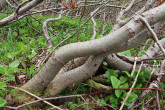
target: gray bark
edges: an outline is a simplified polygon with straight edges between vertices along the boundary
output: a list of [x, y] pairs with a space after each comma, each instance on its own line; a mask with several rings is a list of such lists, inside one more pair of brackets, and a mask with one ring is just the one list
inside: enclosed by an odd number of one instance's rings
[[6, 0], [1, 0], [0, 3], [0, 11], [4, 9], [5, 8], [7, 4]]
[[[39, 73], [34, 77], [27, 83], [23, 86], [23, 88], [31, 90], [38, 90], [38, 91], [42, 90], [51, 82], [62, 67], [69, 61], [75, 58], [80, 57], [86, 56], [103, 53], [108, 51], [108, 53], [114, 53], [118, 52], [123, 51], [125, 50], [123, 46], [122, 50], [121, 48], [117, 48], [121, 43], [126, 42], [133, 37], [141, 32], [145, 27], [143, 23], [139, 20], [139, 15], [137, 15], [130, 21], [125, 25], [119, 29], [113, 32], [102, 38], [90, 41], [77, 43], [69, 44], [62, 47], [55, 52], [48, 61]], [[151, 25], [152, 25], [164, 19], [165, 17], [165, 4], [164, 4], [160, 6], [143, 13], [142, 16], [146, 18], [150, 24]]]

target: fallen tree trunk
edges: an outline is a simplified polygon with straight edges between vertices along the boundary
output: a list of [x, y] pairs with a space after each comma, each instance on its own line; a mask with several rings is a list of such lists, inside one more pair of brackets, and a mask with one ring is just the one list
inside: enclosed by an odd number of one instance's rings
[[[131, 71], [133, 66], [134, 58], [127, 57], [118, 53], [138, 46], [143, 42], [147, 40], [149, 35], [145, 25], [140, 18], [143, 17], [154, 27], [155, 31], [159, 30], [158, 28], [160, 24], [164, 21], [165, 15], [165, 4], [149, 10], [145, 11], [147, 9], [152, 6], [157, 0], [150, 0], [150, 5], [146, 6], [139, 11], [133, 16], [129, 18], [125, 22], [119, 21], [124, 16], [118, 18], [117, 23], [109, 34], [102, 38], [90, 41], [75, 43], [69, 44], [64, 46], [60, 48], [56, 51], [54, 53], [49, 59], [44, 66], [39, 72], [39, 73], [30, 80], [24, 85], [21, 87], [24, 89], [37, 94], [44, 91], [46, 97], [47, 96], [54, 96], [61, 92], [65, 88], [75, 83], [84, 81], [90, 77], [95, 74], [104, 59], [110, 66], [121, 71], [125, 70], [126, 71]], [[84, 60], [73, 69], [69, 71], [65, 70], [63, 71], [60, 69], [70, 61], [76, 58], [80, 58], [81, 57], [85, 57], [89, 58]], [[159, 47], [155, 42], [155, 45], [151, 46], [148, 50], [145, 55], [137, 58], [137, 62], [143, 60], [147, 58], [154, 57], [156, 53], [160, 51]], [[34, 0], [29, 3], [18, 10], [17, 14], [20, 15], [26, 12], [44, 0]], [[16, 19], [13, 14], [0, 21], [0, 27], [9, 23]], [[161, 45], [165, 47], [165, 39], [160, 40]], [[142, 69], [150, 69], [150, 66], [144, 65]], [[133, 4], [129, 5], [133, 7]], [[124, 12], [120, 14], [124, 15]], [[128, 9], [126, 8], [125, 12]], [[44, 90], [46, 89], [46, 93]]]
[[[119, 29], [113, 32], [102, 38], [90, 41], [78, 43], [75, 43], [64, 46], [59, 49], [53, 54], [45, 65], [39, 73], [23, 86], [23, 88], [32, 91], [40, 91], [44, 89], [54, 78], [59, 71], [64, 65], [65, 64], [72, 59], [79, 57], [88, 56], [94, 54], [99, 54], [103, 52], [106, 53], [104, 57], [108, 54], [113, 53], [114, 53], [126, 50], [125, 47], [119, 48], [115, 48], [119, 45], [124, 42], [125, 44], [126, 45], [127, 45], [127, 41], [132, 38], [136, 35], [140, 33], [145, 27], [143, 23], [140, 21], [139, 16], [140, 15], [137, 15], [125, 25]], [[152, 25], [164, 19], [165, 15], [165, 4], [164, 4], [160, 6], [143, 13], [142, 16], [147, 19], [150, 24], [151, 25]]]

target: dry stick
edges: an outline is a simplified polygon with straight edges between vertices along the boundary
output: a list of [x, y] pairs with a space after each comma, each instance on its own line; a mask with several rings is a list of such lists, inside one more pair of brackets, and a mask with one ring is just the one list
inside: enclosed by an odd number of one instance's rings
[[119, 110], [122, 110], [129, 96], [133, 89], [135, 85], [140, 72], [143, 64], [143, 61], [142, 61], [137, 74], [133, 83], [133, 84], [128, 93], [121, 106]]
[[[14, 88], [18, 89], [34, 97], [40, 100], [41, 100], [43, 99], [39, 97], [21, 88], [11, 86], [7, 86], [7, 87]], [[43, 102], [53, 107], [54, 108], [59, 109], [57, 110], [62, 110], [62, 109], [52, 104], [47, 101], [44, 100]], [[18, 109], [18, 108], [17, 107], [17, 109]]]
[[151, 81], [152, 76], [154, 73], [156, 69], [154, 68], [152, 68], [152, 70], [150, 74], [150, 76], [145, 86], [146, 87], [149, 83], [150, 79]]
[[[159, 69], [159, 74], [163, 73], [165, 64], [165, 60], [164, 59], [161, 63], [160, 70]], [[158, 110], [160, 110], [160, 105], [159, 94], [157, 90], [156, 92], [156, 101], [158, 106]], [[157, 81], [158, 79], [159, 84], [162, 77], [162, 75], [160, 75], [159, 77], [158, 75]]]
[[[85, 103], [83, 104], [81, 104], [76, 107], [73, 109], [71, 110], [77, 110], [77, 108], [81, 108], [79, 107], [84, 106], [87, 104]], [[49, 108], [48, 110], [50, 110]], [[88, 110], [88, 109], [87, 108], [87, 110]]]
[[96, 103], [100, 104], [98, 103], [103, 104], [115, 110], [118, 110], [116, 109], [110, 105], [105, 103], [100, 102], [96, 100], [90, 95], [88, 96], [92, 98], [90, 99], [93, 99]]
[[134, 72], [136, 68], [137, 61], [137, 57], [135, 57], [135, 59], [133, 67], [130, 78], [129, 82], [129, 84], [133, 76]]
[[[154, 96], [152, 97], [145, 103], [144, 104], [146, 105], [150, 103], [155, 97]], [[138, 104], [133, 107], [136, 108], [144, 103], [142, 103], [142, 102]]]
[[[44, 12], [48, 11], [59, 10], [63, 10], [64, 9], [69, 10], [63, 7], [61, 8], [54, 8], [46, 9], [38, 11], [34, 11], [30, 13], [29, 12], [24, 14], [25, 15], [23, 15], [16, 19], [13, 18], [13, 20], [6, 21], [4, 24], [5, 25], [12, 23], [21, 19], [25, 17], [26, 16], [32, 15], [35, 14]], [[118, 6], [114, 5], [104, 5], [107, 7], [122, 8], [125, 9], [125, 7]], [[102, 5], [100, 2], [99, 4], [86, 5], [87, 6], [90, 7], [88, 6]], [[79, 5], [78, 7], [82, 7], [85, 5]], [[76, 5], [75, 8], [77, 8], [77, 7]], [[6, 24], [6, 22], [7, 22], [7, 23]]]
[[24, 23], [25, 21], [28, 26], [29, 26], [38, 33], [42, 35], [44, 34], [40, 32], [36, 29], [35, 30], [35, 26], [34, 28], [31, 24], [27, 23], [23, 18]]
[[130, 10], [131, 10], [132, 7], [136, 0], [132, 0], [130, 4], [129, 3], [128, 8], [127, 6], [124, 10], [120, 11], [120, 12], [116, 19], [117, 24], [115, 24], [113, 28], [110, 32], [110, 33], [118, 29], [122, 26], [124, 25], [132, 19], [132, 17], [130, 17], [125, 20], [123, 20], [123, 18], [124, 14]]
[[[78, 97], [82, 98], [83, 102], [85, 99], [81, 96], [86, 95], [84, 94], [80, 95], [76, 95], [62, 96], [49, 98], [41, 98], [32, 102], [26, 103], [28, 104], [23, 104], [19, 106], [15, 107], [7, 106], [3, 106], [6, 108], [15, 109], [19, 109], [27, 105], [33, 104], [41, 101], [51, 100], [55, 99], [53, 100], [58, 99], [65, 98]], [[13, 86], [12, 88], [14, 88]], [[86, 102], [87, 101], [85, 101], [85, 102]]]
[[[53, 97], [47, 98], [43, 98], [36, 100], [32, 102], [26, 103], [28, 104], [23, 104], [19, 106], [15, 107], [8, 106], [4, 106], [4, 108], [18, 109], [23, 107], [27, 105], [33, 104], [41, 101], [52, 100], [60, 99], [65, 98], [78, 97], [82, 98], [82, 96], [90, 96], [87, 94], [82, 94], [80, 95], [75, 95], [63, 96]], [[139, 88], [132, 88], [135, 90], [149, 90], [147, 89], [152, 90], [156, 90], [156, 88], [145, 88], [139, 89], [141, 88], [137, 89]], [[122, 89], [127, 90], [130, 88], [116, 88], [112, 89], [109, 90], [124, 90]], [[98, 92], [94, 93], [92, 93], [89, 95], [100, 93]], [[107, 92], [107, 90], [105, 91], [101, 91], [101, 94], [103, 92]], [[161, 89], [157, 89], [160, 91], [161, 91]], [[163, 91], [165, 92], [164, 89]], [[136, 107], [138, 106], [133, 106]]]
[[82, 30], [80, 28], [82, 19], [85, 14], [86, 8], [86, 1], [88, 0], [84, 0], [85, 2], [84, 1], [84, 6], [82, 12], [79, 22], [79, 27], [78, 31], [79, 29], [77, 36], [77, 43], [79, 39], [80, 30]]
[[15, 8], [17, 8], [11, 4], [8, 0], [6, 0], [7, 3], [10, 7]]
[[60, 11], [59, 17], [55, 18], [50, 18], [44, 21], [43, 23], [42, 30], [45, 38], [48, 44], [47, 50], [48, 49], [50, 49], [53, 45], [49, 37], [49, 35], [47, 29], [47, 25], [49, 22], [56, 21], [60, 20], [62, 18], [62, 14], [63, 12], [61, 9], [61, 13]]
[[[6, 21], [0, 20], [0, 27], [4, 25], [9, 23], [10, 22], [14, 20], [18, 17], [19, 13], [18, 13], [21, 7], [30, 1], [31, 0], [26, 0], [28, 1], [23, 2], [17, 6], [17, 7], [14, 13], [13, 12], [13, 17], [10, 18], [5, 20]], [[4, 22], [1, 22], [2, 21]]]
[[[57, 47], [58, 47], [66, 41], [71, 38], [77, 33], [80, 31], [78, 30], [74, 33], [69, 37], [68, 37], [62, 41], [55, 47], [54, 47], [52, 52], [47, 56], [46, 57], [44, 61], [41, 63], [43, 63], [48, 59], [46, 58], [50, 57], [50, 55], [54, 52]], [[96, 15], [99, 10], [105, 6], [109, 1], [105, 3], [97, 9], [96, 8], [97, 12], [96, 10], [95, 12], [92, 17], [91, 15], [89, 18], [89, 19], [86, 20], [86, 23], [85, 21], [83, 25], [82, 23], [82, 27], [81, 25], [79, 29], [81, 29], [91, 18]]]
[[19, 9], [27, 3], [31, 1], [32, 0], [27, 0], [23, 2], [18, 5], [15, 11], [15, 15], [18, 15]]
[[[154, 45], [153, 47], [153, 44], [151, 44], [151, 45], [147, 51], [148, 52], [143, 55], [144, 56], [138, 57], [137, 62], [141, 61], [144, 60], [142, 61], [155, 60], [164, 60], [165, 58], [165, 57], [159, 58], [154, 57], [156, 54], [160, 49], [157, 44], [156, 49]], [[130, 57], [125, 56], [119, 53], [116, 54], [119, 58], [124, 59], [122, 58], [126, 59], [131, 62], [134, 62], [134, 59]], [[164, 41], [165, 39], [163, 39], [159, 41], [163, 44], [165, 44]], [[152, 55], [151, 56], [149, 55], [152, 50]], [[153, 49], [154, 48], [154, 51]]]
[[12, 0], [14, 4], [15, 3], [17, 6], [18, 4], [16, 0]]
[[148, 0], [145, 6], [135, 14], [139, 14], [139, 15], [145, 11], [151, 8], [151, 6], [152, 8], [156, 1], [157, 3], [157, 0]]
[[134, 4], [136, 0], [132, 0], [128, 7], [124, 10], [120, 12], [120, 16], [121, 14], [120, 19], [123, 17], [124, 13], [129, 11], [132, 7]]
[[[50, 9], [46, 9], [39, 11], [34, 11], [30, 13], [29, 12], [23, 15], [16, 19], [12, 14], [11, 17], [12, 18], [6, 18], [8, 19], [4, 20], [5, 19], [1, 20], [0, 19], [0, 23], [1, 23], [0, 26], [3, 26], [11, 23], [19, 20], [26, 16], [35, 14], [40, 13], [47, 11], [56, 10], [67, 9], [65, 8], [52, 8]], [[19, 10], [22, 15], [23, 12], [27, 12], [29, 9], [27, 8], [31, 8], [31, 6], [33, 7], [35, 5], [43, 1], [44, 0], [33, 0], [31, 3], [31, 5], [27, 4], [27, 6], [24, 6], [23, 9]], [[118, 6], [114, 5], [107, 5], [105, 6], [111, 7], [120, 8], [124, 8], [125, 10], [125, 7]], [[86, 5], [89, 6], [101, 5], [103, 5], [99, 3], [99, 4]], [[18, 5], [15, 1], [16, 0], [12, 0], [17, 4]], [[77, 6], [80, 7], [84, 5], [82, 5]], [[26, 7], [26, 9], [24, 8]], [[3, 21], [2, 23], [1, 21]]]
[[[23, 7], [19, 5], [16, 10], [18, 9], [19, 6], [19, 9], [17, 14], [15, 13], [14, 13], [9, 16], [8, 16], [5, 18], [1, 20], [0, 21], [0, 27], [4, 26], [15, 20], [16, 21], [18, 21], [17, 15], [20, 15], [28, 11], [35, 6], [42, 2], [44, 0], [28, 0], [31, 2], [24, 6]], [[20, 4], [22, 4], [23, 6], [26, 1]]]
[[[153, 81], [150, 85], [149, 87], [148, 90], [143, 91], [143, 93], [139, 96], [138, 97], [136, 100], [129, 105], [128, 110], [130, 110], [137, 102], [138, 101], [142, 99], [145, 95], [149, 93], [151, 89], [149, 89], [150, 88], [157, 87], [158, 89], [160, 81], [162, 77], [162, 75], [158, 75], [160, 76], [156, 79], [158, 80]], [[159, 73], [163, 73], [165, 62], [165, 61], [164, 59], [161, 63], [161, 65]]]
[[151, 40], [152, 39], [148, 39], [143, 46], [141, 50], [141, 51], [145, 49], [148, 44]]
[[[41, 24], [43, 24], [40, 20], [31, 15], [30, 16]], [[48, 32], [49, 31], [54, 35], [52, 36], [56, 36], [56, 34], [48, 28]], [[51, 38], [50, 37], [50, 39], [51, 39]]]
[[151, 33], [153, 36], [153, 38], [159, 47], [162, 51], [165, 56], [165, 49], [163, 47], [160, 43], [156, 34], [151, 27], [148, 22], [144, 17], [140, 16], [140, 20], [145, 24], [147, 28]]
[[93, 34], [91, 40], [94, 40], [96, 36], [96, 22], [95, 22], [93, 14], [98, 10], [94, 10], [90, 15], [92, 16], [91, 21], [92, 19], [93, 27]]
[[157, 89], [156, 94], [156, 101], [158, 108], [158, 110], [160, 110], [160, 104], [159, 95], [159, 91]]

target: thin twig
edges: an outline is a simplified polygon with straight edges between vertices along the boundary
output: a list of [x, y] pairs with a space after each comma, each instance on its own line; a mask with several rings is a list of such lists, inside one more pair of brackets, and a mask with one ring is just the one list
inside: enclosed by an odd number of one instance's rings
[[90, 95], [88, 96], [92, 98], [90, 99], [92, 99], [97, 103], [103, 104], [115, 110], [117, 110], [115, 108], [108, 104], [97, 101]]
[[[52, 52], [48, 55], [47, 55], [45, 59], [42, 63], [43, 64], [47, 59], [47, 58], [51, 57], [49, 56], [53, 54], [52, 53], [56, 50], [55, 49], [65, 42], [66, 41], [73, 37], [75, 35], [77, 35], [75, 34], [79, 32], [79, 30], [78, 30], [74, 33], [69, 37], [68, 37], [62, 41], [55, 47], [54, 47]], [[109, 1], [105, 3], [96, 9], [98, 11], [95, 11], [95, 14], [94, 12], [93, 16], [91, 16], [81, 25], [79, 29], [81, 29], [91, 18], [96, 15], [99, 10], [105, 6]]]
[[[129, 105], [128, 110], [129, 110], [140, 100], [147, 94], [150, 92], [151, 88], [156, 87], [158, 91], [158, 88], [160, 88], [160, 81], [162, 77], [162, 75], [161, 75], [159, 76], [158, 76], [157, 80], [154, 80], [150, 85], [147, 90], [143, 91], [143, 93], [139, 96], [138, 97], [135, 101], [134, 99], [134, 102], [133, 102]], [[164, 69], [165, 61], [164, 59], [161, 63], [161, 65], [159, 73], [162, 73], [163, 69]]]
[[[6, 87], [15, 88], [24, 92], [40, 100], [41, 100], [43, 99], [39, 97], [21, 88], [10, 86], [8, 86]], [[52, 104], [47, 101], [44, 100], [43, 102], [53, 107], [54, 108], [59, 109], [57, 110], [62, 110], [62, 109]], [[22, 108], [20, 107], [24, 107], [23, 106], [14, 107], [17, 109]], [[23, 105], [25, 106], [26, 105], [28, 104]]]
[[93, 34], [91, 40], [94, 40], [96, 36], [96, 22], [95, 22], [93, 14], [97, 11], [97, 9], [93, 11], [93, 13], [92, 11], [90, 15], [92, 16], [91, 21], [92, 19], [93, 27]]
[[134, 72], [136, 68], [137, 61], [137, 57], [135, 57], [135, 59], [133, 67], [129, 81], [129, 84], [133, 76]]
[[130, 89], [128, 93], [121, 106], [119, 110], [122, 110], [128, 98], [134, 87], [136, 83], [138, 77], [140, 73], [143, 63], [143, 61], [142, 61], [137, 74], [131, 88]]
[[10, 7], [15, 8], [17, 8], [11, 4], [8, 0], [6, 0], [6, 1]]
[[59, 17], [55, 18], [50, 18], [44, 21], [43, 24], [42, 28], [44, 36], [48, 44], [47, 50], [48, 49], [50, 49], [53, 45], [50, 39], [47, 29], [47, 24], [50, 22], [60, 20], [62, 17], [63, 10], [62, 12], [62, 9], [59, 15]]
[[151, 27], [148, 22], [144, 17], [140, 16], [140, 20], [145, 24], [147, 28], [151, 33], [153, 36], [153, 38], [159, 47], [162, 51], [165, 56], [165, 49], [163, 47], [160, 43], [156, 34]]

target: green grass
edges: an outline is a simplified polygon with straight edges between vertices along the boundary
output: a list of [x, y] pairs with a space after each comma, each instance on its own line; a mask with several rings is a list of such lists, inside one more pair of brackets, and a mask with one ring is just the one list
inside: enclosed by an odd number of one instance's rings
[[[5, 94], [10, 93], [5, 87], [8, 83], [15, 83], [15, 74], [19, 74], [22, 73], [27, 75], [29, 79], [36, 74], [34, 70], [36, 69], [35, 64], [38, 60], [39, 58], [41, 58], [36, 56], [40, 55], [47, 46], [47, 43], [42, 33], [42, 24], [40, 23], [49, 18], [59, 17], [57, 16], [48, 15], [44, 16], [39, 14], [38, 15], [34, 15], [33, 14], [34, 18], [30, 17], [26, 17], [20, 20], [3, 27], [0, 28], [0, 73], [2, 78], [0, 80], [0, 96], [2, 97], [0, 100], [0, 107], [7, 103], [5, 99], [3, 99], [5, 95]], [[53, 34], [49, 31], [49, 34], [54, 46], [58, 45], [61, 41], [68, 37], [70, 37], [78, 28], [79, 30], [79, 22], [80, 18], [75, 19], [71, 19], [67, 17], [63, 16], [59, 21], [52, 22], [48, 24], [49, 30], [50, 30], [54, 32], [57, 36], [53, 36]], [[92, 22], [90, 21], [81, 29], [79, 34], [77, 34], [70, 39], [66, 41], [63, 45], [70, 43], [76, 42], [80, 42], [90, 40], [90, 39], [92, 35]], [[2, 19], [9, 15], [6, 14], [0, 14], [0, 19]], [[102, 25], [101, 21], [96, 20], [98, 26]], [[81, 23], [83, 24], [86, 20], [87, 19], [81, 19]], [[97, 35], [98, 37], [101, 32], [100, 29]]]
[[[36, 67], [34, 66], [39, 59], [38, 55], [39, 55], [47, 48], [47, 43], [42, 33], [42, 25], [36, 19], [38, 19], [41, 22], [49, 18], [59, 17], [58, 16], [46, 15], [45, 16], [38, 14], [39, 15], [34, 15], [35, 19], [31, 17], [26, 17], [18, 21], [8, 25], [0, 28], [0, 72], [1, 76], [0, 83], [0, 107], [4, 106], [8, 102], [4, 99], [6, 94], [13, 94], [9, 90], [5, 88], [6, 85], [15, 82], [15, 75], [20, 73], [27, 75], [29, 79], [36, 74], [35, 71]], [[69, 18], [64, 16], [58, 21], [52, 22], [48, 24], [49, 29], [57, 35], [55, 36], [49, 31], [49, 34], [54, 47], [60, 43], [60, 42], [69, 37], [79, 29], [79, 24], [80, 18]], [[107, 81], [108, 85], [114, 88], [129, 88], [133, 81], [133, 80], [129, 83], [130, 73], [125, 71], [123, 72], [124, 76], [119, 76], [114, 70], [110, 69], [106, 71]], [[112, 94], [104, 96], [100, 95], [96, 95], [95, 97], [97, 101], [102, 102], [101, 106], [105, 106], [104, 102], [109, 104], [116, 108], [118, 108], [121, 104], [125, 97], [127, 91], [123, 90], [112, 91]], [[86, 41], [90, 40], [92, 36], [92, 23], [90, 20], [80, 31], [80, 32], [75, 35], [64, 43], [63, 45], [70, 43]], [[60, 95], [76, 94], [80, 94], [91, 93], [91, 90], [96, 89], [91, 85], [83, 83], [78, 83], [72, 87], [65, 89]], [[138, 88], [145, 87], [146, 81], [150, 75], [148, 69], [140, 73], [137, 83], [135, 87]], [[76, 107], [80, 106], [84, 103], [78, 98], [78, 100], [70, 101], [67, 106], [71, 109], [73, 109]], [[134, 89], [128, 100], [125, 107], [127, 107], [142, 91], [135, 91]], [[124, 55], [131, 56], [138, 53], [139, 51], [131, 49], [126, 51], [122, 52]], [[99, 35], [102, 33], [102, 29], [98, 28], [96, 38], [104, 37], [104, 35]], [[96, 19], [97, 26], [101, 27], [103, 23]], [[0, 14], [0, 19], [4, 18], [8, 15], [4, 14]], [[87, 20], [85, 19], [81, 19], [81, 25]], [[111, 28], [114, 26], [111, 24], [105, 27], [107, 28]], [[165, 84], [161, 83], [162, 88], [165, 88]], [[137, 73], [136, 69], [133, 79]], [[141, 52], [140, 55], [144, 55], [144, 52]], [[110, 30], [109, 31], [104, 34], [108, 34]], [[102, 64], [107, 65], [105, 62]], [[164, 92], [162, 96], [165, 96]], [[50, 49], [49, 53], [50, 51], [54, 49]]]

